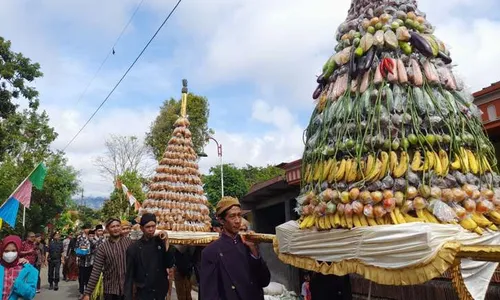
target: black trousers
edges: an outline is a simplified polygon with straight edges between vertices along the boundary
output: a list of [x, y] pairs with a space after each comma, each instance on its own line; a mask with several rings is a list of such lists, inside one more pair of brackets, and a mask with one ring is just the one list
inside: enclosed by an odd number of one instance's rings
[[48, 268], [48, 278], [49, 284], [56, 284], [59, 282], [60, 274], [61, 261], [60, 260], [58, 261], [49, 261]]
[[83, 294], [90, 278], [91, 273], [92, 269], [92, 266], [88, 266], [90, 267], [79, 267], [79, 278], [78, 276], [79, 282], [79, 290], [80, 294]]
[[104, 294], [104, 300], [124, 300], [124, 296], [122, 296], [111, 294]]

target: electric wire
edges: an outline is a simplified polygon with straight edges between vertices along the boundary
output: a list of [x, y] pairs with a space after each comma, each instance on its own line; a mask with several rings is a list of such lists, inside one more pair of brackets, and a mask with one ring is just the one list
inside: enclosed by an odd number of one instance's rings
[[141, 0], [140, 2], [133, 13], [128, 22], [122, 30], [120, 34], [112, 46], [110, 51], [107, 54], [105, 58], [101, 63], [99, 67], [94, 75], [78, 98], [76, 104], [78, 104], [83, 98], [86, 94], [89, 88], [100, 72], [102, 68], [109, 58], [112, 53], [114, 54], [114, 49], [116, 45], [117, 45], [124, 33], [128, 28], [142, 4], [143, 4], [144, 0]]
[[74, 141], [86, 127], [106, 102], [130, 71], [154, 39], [163, 27], [173, 14], [179, 5], [183, 0], [179, 0], [164, 20], [151, 38], [136, 58], [113, 88], [101, 103], [90, 117], [80, 129], [66, 145], [61, 151], [65, 151]]

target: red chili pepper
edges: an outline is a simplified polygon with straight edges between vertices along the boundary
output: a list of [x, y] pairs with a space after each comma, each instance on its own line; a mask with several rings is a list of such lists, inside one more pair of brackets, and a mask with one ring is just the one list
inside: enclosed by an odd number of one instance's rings
[[388, 73], [394, 74], [393, 72], [394, 66], [394, 62], [389, 58], [384, 58], [381, 63], [380, 66], [380, 70], [382, 74], [383, 77], [385, 77], [389, 74]]

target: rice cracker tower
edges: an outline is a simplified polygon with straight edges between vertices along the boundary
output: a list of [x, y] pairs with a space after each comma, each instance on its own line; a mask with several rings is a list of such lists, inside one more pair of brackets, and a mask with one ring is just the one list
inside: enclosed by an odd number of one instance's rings
[[210, 223], [209, 210], [207, 206], [208, 202], [203, 189], [197, 162], [198, 157], [193, 147], [188, 117], [186, 113], [187, 97], [187, 80], [183, 79], [181, 115], [175, 122], [172, 136], [168, 143], [167, 148], [152, 179], [147, 196], [139, 213], [141, 215], [146, 212], [154, 213], [157, 217], [158, 223], [158, 229], [173, 231], [210, 232]]
[[434, 34], [434, 27], [419, 9], [415, 0], [353, 0], [346, 20], [337, 29], [335, 53], [324, 63], [322, 74], [317, 78], [318, 85], [312, 96], [317, 102], [305, 134], [306, 140], [303, 156], [302, 183], [296, 211], [301, 215], [300, 228], [316, 228], [320, 230], [419, 222], [456, 224], [480, 234], [488, 230], [496, 231], [500, 220], [500, 183], [494, 149], [483, 129], [480, 110], [474, 105], [472, 95], [464, 89], [464, 84], [455, 74], [449, 49], [440, 37]]

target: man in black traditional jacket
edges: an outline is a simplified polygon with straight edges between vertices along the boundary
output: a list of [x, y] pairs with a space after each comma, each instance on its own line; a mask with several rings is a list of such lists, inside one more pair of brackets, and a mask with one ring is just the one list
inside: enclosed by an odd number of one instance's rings
[[164, 300], [168, 292], [168, 275], [167, 268], [171, 268], [174, 264], [174, 257], [173, 253], [168, 251], [169, 247], [168, 237], [164, 240], [154, 236], [156, 228], [156, 215], [147, 213], [141, 217], [140, 224], [143, 235], [141, 239], [134, 243], [127, 249], [126, 258], [127, 267], [125, 279], [125, 300], [133, 300], [133, 288], [136, 288], [135, 300]]
[[260, 255], [259, 250], [257, 245], [249, 241], [243, 240], [239, 234], [241, 223], [242, 213], [238, 199], [230, 197], [223, 197], [218, 203], [216, 209], [217, 216], [223, 227], [222, 233], [219, 239], [208, 245], [202, 252], [202, 256], [200, 276], [201, 298], [208, 300], [264, 300], [263, 288], [270, 284], [270, 273], [266, 264]]

